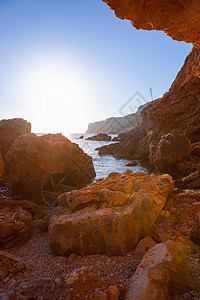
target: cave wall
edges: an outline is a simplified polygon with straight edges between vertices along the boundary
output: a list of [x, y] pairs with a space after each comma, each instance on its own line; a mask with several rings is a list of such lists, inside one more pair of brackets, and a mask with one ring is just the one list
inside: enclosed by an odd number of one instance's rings
[[107, 4], [115, 11], [116, 16], [122, 19], [126, 19], [131, 21], [132, 25], [137, 29], [152, 30], [158, 30], [163, 31], [169, 36], [178, 41], [184, 41], [188, 43], [192, 43], [196, 47], [200, 47], [200, 1], [198, 0], [128, 0], [102, 0]]

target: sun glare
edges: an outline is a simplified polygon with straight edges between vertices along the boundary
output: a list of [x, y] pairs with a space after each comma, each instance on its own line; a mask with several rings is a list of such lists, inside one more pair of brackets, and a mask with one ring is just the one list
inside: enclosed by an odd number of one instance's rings
[[84, 120], [84, 113], [87, 109], [87, 99], [89, 91], [88, 84], [83, 71], [79, 68], [71, 63], [54, 62], [50, 61], [44, 61], [31, 66], [32, 67], [27, 68], [22, 79], [22, 85], [23, 93], [29, 108], [29, 116], [32, 121], [33, 127], [33, 131], [52, 132], [63, 132], [68, 133], [78, 131], [85, 127]]

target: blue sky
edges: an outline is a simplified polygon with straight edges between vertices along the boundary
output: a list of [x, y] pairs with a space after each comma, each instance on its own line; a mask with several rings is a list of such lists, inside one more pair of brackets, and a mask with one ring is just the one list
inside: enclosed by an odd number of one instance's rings
[[[1, 104], [0, 119], [18, 117], [22, 117], [31, 122], [34, 132], [84, 132], [87, 128], [88, 123], [114, 116], [120, 116], [120, 109], [132, 95], [138, 92], [146, 99], [150, 101], [150, 93], [148, 89], [152, 88], [154, 98], [161, 97], [169, 88], [184, 62], [186, 56], [192, 50], [192, 45], [181, 42], [174, 41], [161, 32], [136, 30], [129, 22], [118, 19], [110, 8], [100, 0], [69, 1], [63, 0], [0, 0], [0, 106]], [[133, 99], [132, 107], [136, 108], [138, 104], [137, 99]], [[126, 111], [129, 113], [129, 106]]]

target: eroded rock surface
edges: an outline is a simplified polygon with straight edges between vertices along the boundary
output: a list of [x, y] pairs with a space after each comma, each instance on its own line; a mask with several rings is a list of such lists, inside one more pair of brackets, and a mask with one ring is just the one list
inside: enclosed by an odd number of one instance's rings
[[162, 243], [157, 245], [150, 249], [147, 253], [143, 258], [134, 275], [131, 279], [128, 285], [128, 290], [125, 297], [126, 300], [142, 300], [157, 299], [168, 300], [172, 298], [170, 297], [183, 292], [186, 290], [190, 290], [197, 286], [191, 274], [191, 272], [186, 262], [186, 248], [183, 244], [171, 241], [167, 241], [166, 243]]
[[152, 226], [159, 215], [165, 203], [173, 188], [173, 179], [169, 176], [164, 176], [148, 175], [141, 173], [133, 173], [129, 170], [121, 174], [114, 175], [113, 177], [92, 184], [83, 189], [66, 193], [60, 196], [59, 201], [61, 205], [50, 221], [49, 232], [50, 246], [54, 254], [59, 255], [69, 255], [73, 253], [82, 255], [89, 254], [105, 253], [109, 255], [124, 255], [129, 251], [135, 248], [138, 242], [143, 238], [150, 233]]
[[154, 230], [153, 237], [159, 242], [164, 242], [170, 239], [176, 241], [184, 241], [188, 243], [190, 239], [199, 245], [200, 239], [200, 229], [199, 225], [200, 221], [200, 192], [185, 192], [187, 193], [182, 193], [178, 195], [174, 195], [173, 199], [174, 203], [174, 207], [170, 211], [169, 217], [163, 220]]
[[6, 282], [10, 279], [16, 274], [25, 270], [26, 268], [26, 266], [24, 262], [13, 255], [10, 254], [4, 251], [0, 251], [0, 279], [3, 283], [4, 281]]
[[12, 208], [6, 207], [0, 209], [0, 247], [5, 248], [9, 248], [18, 245], [23, 242], [31, 235], [32, 229], [32, 217], [30, 213], [24, 210], [20, 207], [16, 208]]
[[199, 99], [200, 95], [200, 49], [196, 49], [194, 48], [190, 54], [186, 59], [184, 64], [177, 76], [168, 93], [165, 94], [162, 99], [155, 103], [149, 111], [149, 117], [153, 124], [157, 127], [164, 132], [168, 132], [179, 129], [183, 133], [190, 138], [192, 142], [199, 142], [200, 122], [200, 103]]
[[141, 1], [133, 0], [134, 1], [124, 0], [102, 0], [106, 3], [114, 10], [116, 15], [120, 18], [130, 20], [132, 24], [136, 29], [153, 30], [159, 30], [163, 31], [168, 35], [174, 39], [180, 41], [184, 41], [190, 43], [192, 43], [197, 46], [200, 46], [200, 4], [198, 0], [194, 0], [190, 1], [186, 0], [177, 1], [173, 0], [174, 1], [167, 0], [162, 2], [158, 0], [154, 1], [149, 1], [145, 0]]
[[57, 182], [52, 183], [53, 177], [50, 178], [53, 191], [56, 184], [60, 181], [60, 185], [67, 181], [68, 186], [78, 187], [91, 181], [91, 179], [95, 177], [95, 173], [91, 157], [84, 153], [84, 151], [76, 144], [70, 142], [67, 138], [60, 134], [50, 134], [39, 137], [34, 134], [27, 134], [18, 138], [12, 146], [6, 156], [6, 160], [9, 174], [14, 183], [13, 188], [15, 194], [19, 194], [29, 198], [40, 198], [41, 194], [42, 183], [51, 175], [56, 177]]
[[174, 132], [173, 133], [169, 133], [161, 136], [162, 137], [158, 140], [160, 141], [155, 140], [150, 143], [150, 149], [149, 160], [151, 164], [155, 166], [158, 170], [168, 170], [173, 167], [179, 162], [183, 161], [185, 159], [190, 157], [191, 149], [191, 144], [188, 138], [183, 135], [184, 134]]

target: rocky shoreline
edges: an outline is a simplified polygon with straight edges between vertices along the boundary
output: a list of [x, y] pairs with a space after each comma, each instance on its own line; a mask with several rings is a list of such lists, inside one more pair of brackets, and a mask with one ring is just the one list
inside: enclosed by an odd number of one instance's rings
[[92, 158], [61, 134], [51, 134], [39, 137], [31, 133], [31, 124], [22, 119], [2, 120], [0, 124], [0, 177], [5, 187], [0, 200], [0, 299], [5, 300], [51, 299], [130, 300], [168, 299], [179, 300], [200, 300], [200, 142], [199, 138], [200, 128], [200, 34], [199, 1], [194, 0], [192, 4], [185, 0], [180, 3], [176, 1], [144, 1], [142, 6], [135, 1], [127, 1], [105, 0], [120, 18], [130, 20], [135, 28], [164, 30], [168, 35], [175, 39], [193, 43], [194, 47], [177, 76], [169, 91], [159, 100], [142, 110], [142, 124], [127, 133], [119, 134], [120, 142], [99, 148], [99, 153], [139, 159], [150, 165], [156, 171], [149, 174], [133, 173], [129, 170], [122, 173], [113, 172], [107, 178], [91, 183], [95, 175]]

